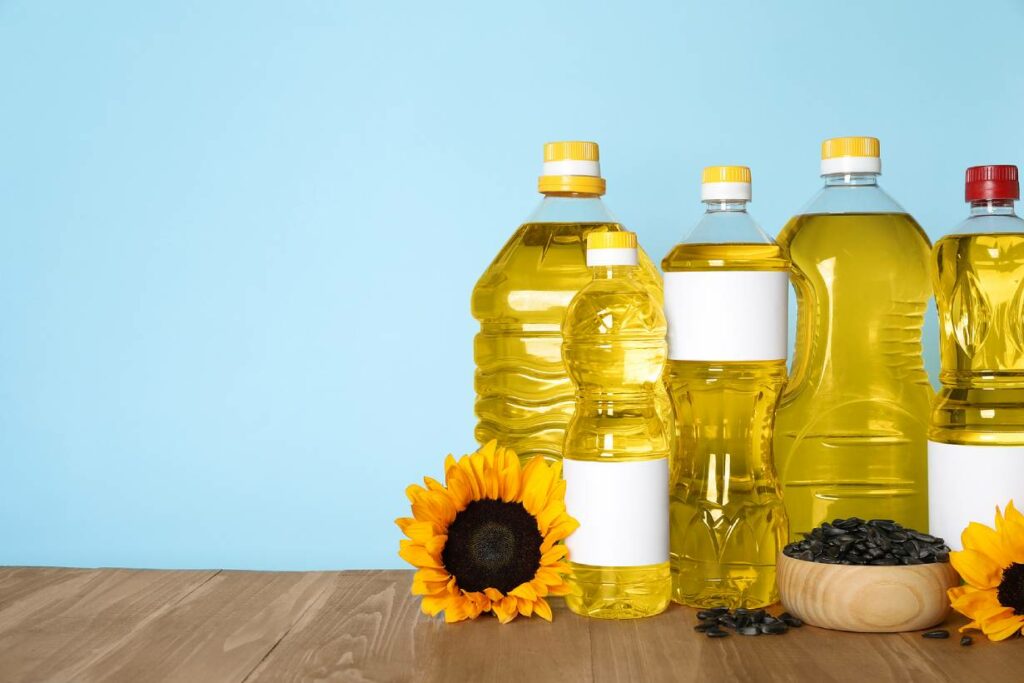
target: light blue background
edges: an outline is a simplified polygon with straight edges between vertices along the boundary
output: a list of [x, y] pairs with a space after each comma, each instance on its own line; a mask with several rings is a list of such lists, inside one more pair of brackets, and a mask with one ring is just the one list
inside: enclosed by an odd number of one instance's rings
[[[553, 138], [595, 139], [601, 143], [610, 207], [659, 258], [696, 220], [699, 169], [710, 163], [744, 163], [754, 169], [754, 214], [773, 233], [817, 190], [818, 142], [827, 135], [870, 134], [882, 138], [885, 186], [936, 238], [963, 217], [962, 173], [970, 163], [1024, 163], [1023, 5], [1019, 0], [961, 3], [901, 2], [631, 2], [614, 9], [593, 2], [439, 3], [255, 2], [0, 2], [0, 563], [174, 567], [345, 568], [401, 566], [393, 518], [407, 513], [403, 487], [424, 474], [438, 475], [444, 454], [473, 446], [470, 288], [533, 204], [542, 142]], [[927, 337], [929, 369], [936, 368], [934, 326]]]

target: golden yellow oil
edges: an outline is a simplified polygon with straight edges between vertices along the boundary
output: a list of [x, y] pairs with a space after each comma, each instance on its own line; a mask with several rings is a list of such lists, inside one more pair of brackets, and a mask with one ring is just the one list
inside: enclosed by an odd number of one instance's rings
[[[654, 502], [668, 508], [667, 474], [671, 435], [658, 406], [659, 390], [664, 397], [663, 376], [666, 358], [666, 325], [660, 297], [652, 296], [643, 267], [618, 266], [594, 269], [600, 273], [573, 301], [565, 316], [563, 356], [576, 393], [575, 412], [568, 426], [564, 446], [566, 472], [574, 460], [606, 467], [616, 463], [665, 462], [659, 490], [619, 490], [616, 498], [598, 501], [603, 506], [645, 505]], [[671, 584], [667, 554], [664, 562], [632, 566], [596, 566], [573, 561], [573, 546], [570, 540], [573, 593], [566, 597], [566, 605], [575, 613], [590, 617], [620, 619], [649, 616], [663, 612], [670, 600]], [[638, 544], [652, 543], [651, 534], [663, 534], [652, 541], [666, 551], [667, 518], [660, 529], [632, 528], [633, 540]]]
[[[504, 446], [513, 448], [523, 461], [539, 454], [550, 460], [560, 460], [565, 429], [574, 411], [574, 391], [561, 358], [561, 327], [566, 308], [575, 294], [593, 278], [586, 266], [586, 236], [593, 231], [623, 231], [618, 223], [579, 223], [526, 223], [517, 230], [479, 280], [472, 294], [472, 314], [481, 324], [474, 344], [477, 427], [474, 434], [481, 444], [495, 438]], [[662, 295], [661, 277], [651, 260], [641, 250], [639, 278], [660, 303]], [[667, 399], [662, 392], [661, 403], [668, 408]]]
[[924, 312], [931, 292], [929, 277], [930, 240], [908, 214], [812, 214], [793, 217], [778, 238], [790, 255], [799, 308], [792, 374], [775, 419], [775, 457], [783, 487], [792, 535], [841, 517], [888, 518], [920, 531], [928, 528], [926, 434], [932, 391], [923, 365], [921, 339]]
[[[670, 361], [667, 382], [675, 413], [675, 454], [671, 477], [670, 536], [673, 600], [693, 607], [760, 607], [777, 602], [776, 556], [786, 542], [787, 528], [786, 515], [773, 463], [772, 438], [774, 411], [786, 377], [785, 359], [764, 361]], [[783, 250], [776, 244], [680, 244], [663, 260], [665, 272], [692, 270], [785, 270], [789, 267]]]
[[1024, 233], [992, 233], [988, 234], [949, 235], [938, 241], [934, 249], [936, 299], [940, 322], [941, 379], [943, 386], [933, 408], [930, 438], [937, 442], [970, 445], [1018, 446], [1024, 444], [1024, 345]]

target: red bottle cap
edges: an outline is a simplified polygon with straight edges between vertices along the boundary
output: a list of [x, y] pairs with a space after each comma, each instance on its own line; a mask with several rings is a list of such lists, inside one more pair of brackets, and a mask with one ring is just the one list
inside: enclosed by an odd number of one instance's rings
[[1020, 196], [1018, 173], [1017, 167], [1013, 165], [987, 165], [971, 167], [966, 170], [965, 187], [965, 198], [967, 202], [1004, 199], [1009, 200], [1017, 200]]

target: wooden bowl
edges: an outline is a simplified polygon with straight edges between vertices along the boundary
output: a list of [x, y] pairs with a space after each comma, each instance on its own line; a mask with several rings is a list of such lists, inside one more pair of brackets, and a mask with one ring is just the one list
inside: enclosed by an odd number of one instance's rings
[[786, 610], [811, 625], [830, 629], [859, 632], [899, 632], [926, 629], [942, 622], [950, 612], [947, 588], [959, 585], [959, 576], [949, 563], [940, 563], [900, 566], [829, 565], [790, 558], [780, 553], [777, 562], [777, 579], [781, 600]]

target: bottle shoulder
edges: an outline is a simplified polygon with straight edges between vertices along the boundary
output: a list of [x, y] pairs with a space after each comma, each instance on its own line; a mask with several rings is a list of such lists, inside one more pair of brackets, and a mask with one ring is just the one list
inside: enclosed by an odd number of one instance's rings
[[628, 278], [595, 279], [583, 287], [572, 300], [566, 311], [562, 334], [568, 339], [594, 335], [605, 336], [614, 335], [664, 337], [667, 331], [667, 324], [661, 304], [636, 276]]
[[790, 264], [787, 250], [778, 243], [773, 241], [766, 243], [682, 243], [675, 246], [665, 257], [662, 262], [662, 267], [665, 273], [695, 270], [788, 270]]
[[[566, 307], [575, 293], [593, 278], [586, 264], [586, 237], [593, 231], [624, 231], [622, 224], [603, 222], [524, 223], [519, 227], [478, 280], [472, 293], [471, 308], [474, 316], [479, 320], [494, 318], [513, 319], [548, 317], [559, 322]], [[640, 272], [639, 279], [655, 294], [660, 296], [661, 280], [656, 267], [641, 249], [639, 257]]]

